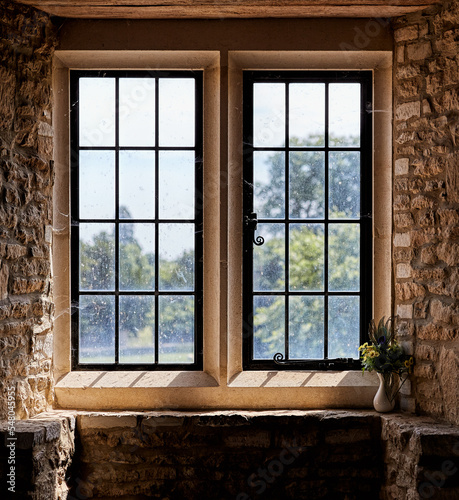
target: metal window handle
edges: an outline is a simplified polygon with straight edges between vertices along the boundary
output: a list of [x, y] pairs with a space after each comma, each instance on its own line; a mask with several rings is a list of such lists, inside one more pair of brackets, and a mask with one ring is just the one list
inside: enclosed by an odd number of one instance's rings
[[253, 237], [252, 241], [256, 246], [260, 246], [264, 244], [264, 238], [261, 236], [257, 236], [255, 239], [255, 232], [257, 228], [258, 221], [257, 216], [257, 214], [252, 212], [244, 217], [244, 223], [246, 227], [246, 229], [252, 232], [253, 233]]

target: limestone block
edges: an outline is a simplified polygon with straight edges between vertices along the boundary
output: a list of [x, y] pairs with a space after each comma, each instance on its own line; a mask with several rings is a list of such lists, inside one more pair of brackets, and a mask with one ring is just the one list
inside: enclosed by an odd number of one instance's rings
[[403, 319], [408, 319], [413, 317], [413, 306], [411, 305], [398, 305], [396, 309], [397, 313], [398, 316]]
[[408, 59], [416, 61], [420, 60], [424, 60], [428, 58], [432, 55], [432, 49], [430, 41], [423, 41], [425, 42], [414, 43], [407, 46], [407, 55]]
[[396, 270], [396, 274], [397, 278], [407, 278], [411, 277], [412, 273], [412, 269], [410, 265], [408, 264], [402, 263], [397, 265]]
[[396, 111], [395, 116], [396, 120], [407, 120], [413, 117], [420, 117], [420, 104], [419, 100], [414, 102], [409, 102], [402, 104], [396, 105]]
[[407, 41], [417, 39], [419, 35], [419, 29], [418, 25], [412, 25], [414, 26], [403, 27], [405, 28], [396, 29], [394, 32], [394, 37], [397, 43], [398, 42]]
[[396, 295], [396, 299], [402, 301], [412, 300], [410, 299], [424, 297], [426, 293], [425, 287], [416, 283], [408, 282], [403, 283], [396, 283], [395, 285]]
[[395, 175], [407, 175], [409, 171], [409, 159], [407, 158], [401, 158], [395, 161]]
[[437, 255], [439, 259], [443, 261], [449, 266], [457, 266], [459, 263], [459, 244], [451, 242], [442, 242], [438, 247]]
[[0, 270], [0, 300], [4, 300], [7, 299], [8, 295], [8, 287], [9, 273], [9, 269], [6, 263], [1, 263]]
[[435, 321], [440, 322], [447, 324], [451, 323], [452, 317], [454, 310], [451, 305], [442, 303], [439, 299], [435, 299], [431, 301], [430, 312], [432, 316]]
[[410, 247], [411, 245], [411, 236], [410, 232], [406, 232], [402, 233], [396, 233], [394, 237], [394, 247]]

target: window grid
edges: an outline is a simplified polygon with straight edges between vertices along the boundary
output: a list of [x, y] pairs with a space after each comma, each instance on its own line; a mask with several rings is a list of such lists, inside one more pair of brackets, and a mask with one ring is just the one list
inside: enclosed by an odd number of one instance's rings
[[[371, 115], [372, 107], [372, 72], [342, 72], [326, 71], [294, 72], [246, 71], [244, 75], [243, 100], [244, 186], [244, 220], [254, 212], [254, 153], [260, 151], [284, 153], [285, 181], [284, 218], [257, 218], [258, 224], [273, 223], [285, 225], [285, 264], [284, 277], [285, 283], [283, 291], [253, 290], [253, 254], [254, 234], [252, 228], [244, 225], [243, 292], [244, 325], [243, 334], [243, 369], [360, 369], [358, 355], [351, 359], [329, 358], [328, 322], [329, 318], [329, 297], [358, 296], [360, 303], [360, 316], [359, 321], [360, 343], [364, 342], [367, 334], [366, 329], [371, 317], [371, 278], [372, 248], [371, 239], [372, 125]], [[324, 292], [290, 290], [290, 226], [297, 223], [324, 224], [324, 261], [323, 266]], [[290, 194], [290, 152], [309, 152], [319, 151], [324, 153], [324, 210], [324, 217], [306, 218], [291, 218], [289, 206]], [[290, 83], [325, 83], [324, 118], [324, 143], [322, 147], [290, 146], [290, 122], [289, 117]], [[291, 359], [289, 355], [289, 299], [296, 296], [324, 296], [324, 359]], [[337, 224], [358, 224], [360, 228], [360, 286], [358, 292], [329, 290], [328, 278], [329, 266], [328, 250], [329, 246], [329, 228]], [[360, 218], [329, 218], [329, 152], [360, 152]], [[344, 83], [361, 83], [360, 124], [360, 147], [337, 147], [329, 145], [329, 84]], [[284, 147], [254, 146], [254, 83], [285, 83], [285, 104]], [[271, 359], [254, 359], [254, 299], [258, 296], [284, 297], [285, 302], [284, 321], [284, 356], [274, 356], [280, 364]]]
[[[202, 110], [203, 84], [202, 71], [71, 71], [71, 218], [71, 256], [72, 278], [71, 285], [72, 305], [71, 309], [72, 323], [72, 370], [79, 370], [201, 370], [203, 365], [202, 316], [203, 264], [202, 260], [203, 244], [202, 240], [203, 228], [202, 204], [203, 192], [203, 137]], [[115, 79], [115, 146], [79, 146], [79, 79], [92, 77], [97, 78], [106, 77]], [[159, 139], [159, 82], [160, 78], [193, 78], [195, 83], [195, 101], [194, 146], [161, 146]], [[79, 151], [113, 151], [115, 155], [115, 218], [80, 218], [79, 195]], [[155, 146], [120, 146], [120, 102], [119, 83], [121, 78], [147, 78], [155, 80]], [[159, 200], [159, 154], [163, 151], [194, 151], [195, 207], [194, 219], [164, 218], [160, 217]], [[114, 313], [115, 353], [114, 363], [91, 363], [79, 361], [79, 305], [81, 296], [101, 296], [114, 297], [115, 309]], [[159, 297], [174, 296], [194, 296], [194, 361], [190, 363], [159, 363]], [[89, 223], [114, 223], [115, 262], [114, 266], [115, 290], [80, 290], [80, 249], [80, 222]], [[121, 151], [154, 151], [155, 161], [154, 174], [155, 180], [154, 196], [155, 215], [150, 218], [120, 218], [120, 155]], [[159, 227], [167, 223], [180, 224], [194, 224], [194, 290], [161, 290], [159, 283]], [[144, 223], [154, 224], [155, 237], [154, 290], [128, 290], [120, 289], [120, 226], [124, 224], [134, 225]], [[154, 297], [154, 361], [146, 363], [121, 363], [119, 358], [120, 346], [120, 297], [149, 296]]]

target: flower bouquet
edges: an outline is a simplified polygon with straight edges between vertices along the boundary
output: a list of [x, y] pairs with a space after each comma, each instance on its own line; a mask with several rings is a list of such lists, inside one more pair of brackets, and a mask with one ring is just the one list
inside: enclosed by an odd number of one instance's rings
[[373, 319], [369, 326], [369, 337], [370, 341], [363, 344], [359, 349], [361, 355], [362, 371], [377, 371], [380, 382], [380, 387], [374, 401], [375, 408], [379, 411], [388, 411], [392, 410], [395, 404], [395, 398], [400, 389], [412, 371], [414, 360], [412, 356], [405, 354], [402, 347], [398, 344], [394, 334], [394, 320], [390, 316], [386, 322], [384, 316], [377, 325]]

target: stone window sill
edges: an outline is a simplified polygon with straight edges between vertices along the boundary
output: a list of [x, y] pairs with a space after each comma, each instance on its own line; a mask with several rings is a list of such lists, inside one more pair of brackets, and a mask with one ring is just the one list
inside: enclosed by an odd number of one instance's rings
[[174, 408], [182, 410], [197, 409], [247, 409], [252, 410], [283, 409], [370, 408], [378, 383], [375, 374], [362, 375], [359, 371], [337, 372], [322, 372], [306, 371], [284, 372], [267, 371], [239, 372], [226, 384], [203, 372], [128, 372], [80, 371], [68, 373], [58, 381], [55, 388], [56, 400], [56, 407], [64, 409], [105, 411], [110, 410], [157, 410]]

